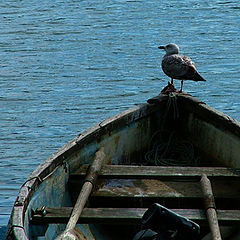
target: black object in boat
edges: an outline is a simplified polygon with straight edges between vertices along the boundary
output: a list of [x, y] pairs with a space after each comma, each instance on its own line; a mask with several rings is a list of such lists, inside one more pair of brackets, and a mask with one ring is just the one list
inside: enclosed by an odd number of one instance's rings
[[193, 240], [197, 239], [200, 233], [200, 229], [199, 225], [185, 217], [181, 216], [159, 204], [155, 203], [145, 212], [142, 218], [142, 225], [147, 229], [142, 231], [136, 235], [135, 234], [134, 240], [168, 240], [172, 239], [177, 240]]

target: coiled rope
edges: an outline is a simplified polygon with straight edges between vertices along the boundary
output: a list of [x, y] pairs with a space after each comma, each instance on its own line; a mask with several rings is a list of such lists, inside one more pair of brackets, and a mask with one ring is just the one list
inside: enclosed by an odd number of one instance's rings
[[194, 148], [191, 142], [179, 137], [175, 131], [171, 131], [163, 130], [168, 117], [170, 113], [171, 106], [173, 110], [172, 112], [174, 121], [179, 120], [179, 112], [177, 104], [177, 97], [174, 93], [170, 93], [166, 108], [165, 114], [162, 120], [161, 129], [153, 134], [151, 138], [149, 146], [150, 146], [150, 150], [145, 154], [145, 160], [148, 165], [164, 166], [168, 165], [169, 166], [197, 166], [197, 161], [194, 155]]

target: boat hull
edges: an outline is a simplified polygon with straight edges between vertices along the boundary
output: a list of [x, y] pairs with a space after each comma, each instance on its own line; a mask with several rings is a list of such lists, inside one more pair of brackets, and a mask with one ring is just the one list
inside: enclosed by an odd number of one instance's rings
[[[102, 122], [82, 133], [75, 138], [54, 154], [36, 169], [22, 186], [14, 205], [8, 229], [7, 239], [35, 239], [43, 237], [46, 239], [55, 239], [65, 228], [66, 224], [31, 224], [32, 212], [38, 208], [43, 206], [52, 207], [72, 207], [74, 203], [73, 188], [69, 186], [69, 181], [70, 175], [78, 171], [83, 165], [92, 163], [96, 151], [103, 147], [106, 155], [105, 164], [114, 165], [152, 165], [152, 162], [146, 162], [146, 157], [153, 144], [153, 138], [157, 136], [160, 131], [166, 133], [174, 131], [179, 136], [190, 142], [194, 149], [194, 158], [198, 155], [198, 163], [202, 166], [213, 166], [230, 167], [235, 169], [240, 167], [240, 124], [226, 115], [215, 110], [204, 103], [186, 94], [176, 94], [177, 101], [175, 107], [168, 102], [173, 101], [168, 95], [161, 95], [152, 99], [148, 103], [137, 106], [115, 116]], [[77, 224], [78, 231], [88, 239], [122, 239], [127, 236], [120, 232], [127, 232], [129, 227], [132, 232], [138, 228], [126, 226], [122, 223], [121, 226], [112, 226], [112, 231], [109, 231], [109, 226], [98, 224]], [[118, 228], [118, 235], [114, 233]], [[123, 229], [125, 226], [125, 231], [119, 229]]]

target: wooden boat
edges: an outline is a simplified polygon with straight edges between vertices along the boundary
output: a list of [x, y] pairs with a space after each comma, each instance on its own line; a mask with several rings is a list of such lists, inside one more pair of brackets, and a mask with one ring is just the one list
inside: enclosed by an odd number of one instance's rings
[[7, 239], [54, 239], [64, 231], [77, 198], [83, 184], [88, 166], [92, 164], [96, 152], [101, 148], [105, 152], [104, 165], [99, 173], [92, 193], [78, 220], [76, 228], [81, 239], [98, 240], [102, 239], [106, 240], [131, 239], [141, 228], [141, 217], [152, 203], [158, 203], [200, 224], [201, 228], [201, 234], [200, 239], [207, 239], [210, 232], [205, 213], [200, 182], [201, 175], [206, 174], [211, 182], [216, 205], [218, 221], [223, 239], [240, 239], [239, 227], [240, 219], [239, 201], [240, 197], [240, 135], [240, 124], [226, 115], [215, 110], [204, 103], [187, 94], [172, 93], [168, 94], [161, 94], [144, 104], [136, 106], [98, 124], [92, 128], [80, 134], [43, 163], [31, 174], [21, 188], [13, 208], [8, 228]]

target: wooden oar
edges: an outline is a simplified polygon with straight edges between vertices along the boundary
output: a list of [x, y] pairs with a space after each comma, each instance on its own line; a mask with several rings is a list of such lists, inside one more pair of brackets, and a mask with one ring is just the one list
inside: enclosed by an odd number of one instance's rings
[[202, 174], [201, 179], [201, 186], [203, 194], [206, 213], [210, 228], [212, 235], [212, 239], [215, 240], [222, 240], [218, 222], [216, 210], [215, 202], [210, 180], [207, 178], [206, 174]]
[[104, 152], [102, 147], [100, 150], [96, 152], [94, 160], [92, 164], [89, 168], [86, 176], [84, 185], [83, 185], [78, 197], [65, 230], [62, 234], [57, 237], [57, 240], [66, 239], [71, 240], [82, 239], [86, 239], [81, 232], [76, 229], [75, 228], [75, 227], [85, 205], [92, 190], [93, 186], [96, 181], [99, 172], [103, 164], [105, 157], [105, 156]]

